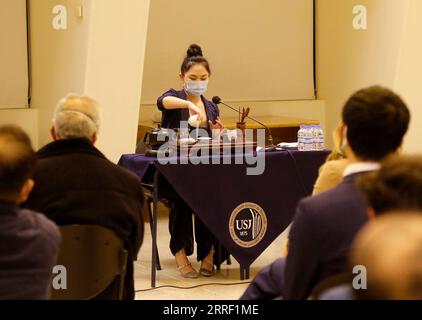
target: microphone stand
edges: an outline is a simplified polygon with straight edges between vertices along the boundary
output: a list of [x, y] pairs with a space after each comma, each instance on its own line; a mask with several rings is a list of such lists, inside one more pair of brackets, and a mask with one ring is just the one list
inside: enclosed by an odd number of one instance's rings
[[[246, 116], [246, 118], [248, 118], [253, 121], [259, 124], [265, 128], [268, 132], [268, 139], [269, 145], [266, 146], [264, 150], [267, 152], [269, 152], [276, 151], [276, 147], [273, 143], [273, 139], [270, 128], [266, 125], [260, 121], [249, 116]], [[240, 112], [236, 109], [228, 105], [220, 100], [219, 103], [224, 105], [229, 108], [240, 114]]]

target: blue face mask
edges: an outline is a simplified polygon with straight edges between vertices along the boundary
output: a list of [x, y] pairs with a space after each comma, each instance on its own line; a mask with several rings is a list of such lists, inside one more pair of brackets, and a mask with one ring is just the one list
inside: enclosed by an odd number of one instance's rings
[[184, 86], [187, 93], [193, 96], [200, 96], [206, 92], [208, 87], [208, 81], [195, 81], [191, 82], [185, 82], [185, 84]]

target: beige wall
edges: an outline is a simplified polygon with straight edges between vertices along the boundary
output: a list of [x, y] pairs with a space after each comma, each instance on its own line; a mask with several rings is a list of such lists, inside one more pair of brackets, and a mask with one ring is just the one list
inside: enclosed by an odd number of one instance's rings
[[[31, 0], [31, 23], [33, 82], [33, 94], [32, 107], [39, 111], [39, 145], [50, 142], [49, 130], [54, 107], [58, 100], [69, 92], [89, 94], [99, 101], [102, 111], [102, 121], [99, 140], [97, 145], [102, 152], [113, 161], [117, 161], [121, 153], [130, 153], [135, 150], [137, 123], [141, 93], [142, 75], [149, 6], [149, 0], [125, 0], [121, 1], [109, 0], [64, 0], [59, 3], [68, 8], [68, 29], [59, 31], [52, 29], [52, 9], [58, 2], [53, 0]], [[84, 7], [84, 18], [79, 18], [76, 14], [79, 5]]]
[[149, 0], [126, 0], [122, 1], [108, 0], [93, 0], [92, 5], [92, 17], [86, 74], [85, 92], [98, 100], [102, 108], [102, 122], [99, 139], [97, 146], [113, 161], [117, 161], [123, 153], [131, 153], [135, 151], [141, 93], [143, 66], [147, 31]]
[[422, 21], [420, 17], [422, 10], [422, 1], [418, 0], [407, 1], [404, 30], [400, 45], [400, 53], [397, 70], [397, 75], [395, 83], [395, 87], [403, 96], [408, 104], [412, 114], [411, 126], [408, 134], [405, 140], [404, 147], [405, 151], [411, 153], [422, 153], [421, 139], [422, 135], [422, 92], [421, 88], [422, 70]]
[[[352, 93], [363, 87], [375, 84], [379, 84], [393, 88], [395, 83], [405, 7], [403, 0], [317, 0], [317, 68], [318, 98], [326, 101], [326, 114], [327, 130], [332, 132], [340, 118], [343, 104]], [[368, 10], [368, 30], [353, 30], [352, 21], [354, 16], [352, 12], [353, 7], [358, 4], [364, 4]]]
[[251, 0], [152, 0], [151, 5], [146, 54], [142, 104], [151, 104], [162, 91], [179, 84], [180, 67], [189, 45], [194, 42], [200, 44], [205, 56], [209, 59], [213, 75], [209, 90], [210, 96], [219, 95], [228, 101], [235, 100], [293, 100], [314, 98], [313, 77], [313, 25], [313, 0], [267, 0], [263, 1]]
[[17, 125], [23, 128], [27, 132], [31, 139], [33, 147], [37, 150], [39, 146], [38, 139], [38, 110], [32, 109], [8, 109], [6, 110], [0, 110], [0, 125], [8, 124], [12, 124]]
[[[41, 146], [51, 141], [49, 130], [54, 108], [59, 99], [70, 92], [77, 93], [83, 93], [84, 89], [87, 51], [89, 18], [90, 12], [87, 0], [68, 0], [60, 1], [60, 5], [65, 5], [68, 9], [68, 30], [53, 30], [52, 23], [53, 16], [52, 11], [54, 6], [58, 4], [56, 0], [30, 0], [31, 23], [30, 27], [31, 33], [32, 63], [32, 108], [38, 109], [39, 119], [39, 142]], [[84, 5], [86, 12], [85, 16], [82, 20], [76, 16], [76, 8], [80, 5]]]
[[80, 20], [74, 14], [75, 7], [87, 1], [81, 0], [62, 0], [60, 4], [66, 5], [71, 13], [68, 18], [68, 31], [54, 31], [51, 24], [53, 16], [52, 11], [57, 2], [53, 0], [30, 0], [30, 8], [31, 22], [30, 29], [32, 53], [32, 101], [30, 109], [16, 110], [12, 109], [0, 110], [0, 124], [11, 123], [22, 126], [29, 134], [35, 148], [38, 148], [50, 141], [49, 131], [53, 110], [58, 99], [69, 92], [83, 93], [86, 59], [86, 51], [88, 28], [88, 19]]
[[28, 65], [26, 4], [26, 0], [0, 0], [0, 94], [0, 108], [25, 108], [28, 104]]
[[[405, 138], [404, 152], [421, 152], [422, 148], [419, 141], [422, 134], [422, 112], [420, 106], [422, 102], [422, 91], [419, 89], [422, 75], [422, 47], [420, 39], [422, 39], [422, 21], [418, 15], [422, 9], [422, 0], [344, 0], [340, 1], [324, 0], [317, 0], [317, 53], [318, 98], [326, 100], [326, 118], [328, 130], [333, 130], [340, 118], [342, 106], [347, 98], [355, 91], [363, 87], [376, 84], [380, 84], [391, 88], [401, 95], [408, 105], [412, 114], [412, 120], [409, 132]], [[368, 30], [360, 31], [352, 29], [352, 7], [357, 4], [364, 4], [368, 10]]]

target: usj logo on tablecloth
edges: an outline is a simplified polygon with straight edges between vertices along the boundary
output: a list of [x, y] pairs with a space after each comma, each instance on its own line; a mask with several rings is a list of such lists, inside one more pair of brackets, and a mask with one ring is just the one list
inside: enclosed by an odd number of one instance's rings
[[242, 247], [249, 248], [258, 244], [264, 238], [267, 228], [267, 218], [263, 209], [257, 204], [249, 202], [245, 202], [236, 207], [231, 214], [229, 224], [230, 235], [235, 243]]

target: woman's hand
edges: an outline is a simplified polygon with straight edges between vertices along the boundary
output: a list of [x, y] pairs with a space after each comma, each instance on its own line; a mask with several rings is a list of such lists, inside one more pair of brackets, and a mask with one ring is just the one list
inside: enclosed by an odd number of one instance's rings
[[224, 126], [219, 116], [216, 118], [216, 122], [214, 125], [211, 120], [210, 122], [209, 120], [209, 125], [210, 129], [214, 129], [223, 130], [224, 128]]
[[192, 115], [198, 115], [198, 121], [201, 122], [204, 120], [204, 116], [201, 109], [196, 105], [193, 103], [189, 101], [187, 101], [188, 105], [188, 108]]
[[209, 120], [209, 128], [211, 129], [212, 133], [212, 139], [217, 140], [221, 135], [224, 131], [224, 126], [220, 118], [221, 117], [217, 117], [215, 124], [211, 123], [213, 122]]

